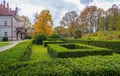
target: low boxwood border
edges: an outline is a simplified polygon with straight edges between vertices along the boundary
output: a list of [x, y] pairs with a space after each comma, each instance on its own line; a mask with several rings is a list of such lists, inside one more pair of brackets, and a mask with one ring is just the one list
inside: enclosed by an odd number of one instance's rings
[[102, 41], [96, 40], [84, 40], [70, 39], [65, 39], [65, 42], [70, 43], [78, 43], [90, 45], [94, 46], [99, 47], [105, 48], [112, 49], [115, 51], [117, 52], [115, 53], [120, 53], [120, 41], [114, 40], [115, 41], [111, 41], [107, 40], [109, 41], [101, 40]]
[[[80, 49], [81, 48], [77, 49], [69, 49], [61, 46], [63, 46], [63, 43], [62, 45], [56, 44], [49, 44], [47, 48], [48, 48], [48, 52], [52, 58], [64, 58], [73, 57], [73, 58], [86, 56], [95, 55], [111, 55], [115, 52], [114, 51], [110, 49], [97, 47], [83, 44], [74, 44], [77, 45], [78, 48], [78, 46], [82, 48]], [[69, 44], [64, 44], [65, 45], [71, 45]]]
[[30, 59], [32, 51], [32, 43], [29, 39], [29, 41], [22, 42], [18, 44], [12, 48], [9, 49], [0, 53], [0, 64], [3, 63], [12, 63], [10, 62], [14, 63], [12, 62], [26, 61]]
[[44, 48], [45, 47], [49, 44], [57, 44], [66, 43], [63, 41], [43, 41]]

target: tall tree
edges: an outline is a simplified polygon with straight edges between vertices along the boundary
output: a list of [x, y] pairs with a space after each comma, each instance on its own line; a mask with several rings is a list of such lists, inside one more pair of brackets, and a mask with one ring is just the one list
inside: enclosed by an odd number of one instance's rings
[[119, 16], [120, 14], [118, 6], [114, 4], [113, 6], [106, 11], [106, 18], [107, 20], [106, 21], [108, 22], [107, 27], [108, 25], [108, 30], [118, 30], [118, 26], [119, 22], [118, 24], [119, 20]]
[[19, 16], [19, 18], [22, 24], [22, 26], [26, 28], [32, 25], [28, 17], [27, 17], [23, 15], [21, 16]]
[[53, 24], [52, 17], [49, 10], [44, 10], [38, 15], [37, 20], [35, 24], [36, 33], [39, 34], [43, 33], [47, 35], [49, 35], [53, 33], [54, 32], [53, 28]]
[[78, 15], [76, 11], [72, 11], [67, 13], [66, 13], [62, 19], [60, 23], [62, 26], [67, 26], [67, 28], [68, 28], [71, 35], [72, 36], [74, 37], [75, 36], [75, 32], [77, 28], [77, 22], [76, 24], [78, 16]]
[[85, 31], [88, 32], [98, 31], [98, 26], [99, 28], [98, 23], [100, 22], [98, 22], [101, 16], [104, 12], [102, 9], [98, 8], [95, 6], [89, 6], [85, 8], [80, 15], [80, 17], [81, 21], [84, 26], [85, 29], [86, 27]]

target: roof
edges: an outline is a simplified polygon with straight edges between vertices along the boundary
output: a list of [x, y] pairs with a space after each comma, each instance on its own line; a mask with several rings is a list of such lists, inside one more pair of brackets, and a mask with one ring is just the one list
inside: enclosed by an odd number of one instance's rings
[[9, 4], [7, 2], [7, 8], [5, 4], [0, 4], [0, 16], [16, 16], [17, 12], [16, 10], [12, 10], [9, 8]]

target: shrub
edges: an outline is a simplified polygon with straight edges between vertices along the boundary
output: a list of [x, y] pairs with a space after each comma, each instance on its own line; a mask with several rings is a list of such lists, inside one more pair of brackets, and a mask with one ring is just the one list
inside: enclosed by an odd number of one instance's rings
[[35, 44], [42, 44], [44, 40], [47, 40], [47, 36], [43, 34], [36, 36], [35, 39]]
[[76, 57], [80, 57], [92, 55], [111, 55], [115, 52], [114, 51], [109, 49], [96, 47], [82, 44], [60, 44], [62, 45], [54, 44], [49, 44], [48, 47], [48, 53], [49, 53], [51, 57], [56, 58], [61, 58]]
[[47, 38], [48, 41], [54, 41], [61, 40], [63, 39], [57, 38]]
[[27, 63], [29, 62], [21, 63], [13, 63], [5, 66], [4, 67], [2, 63], [0, 66], [0, 76], [120, 76], [120, 55], [115, 55], [113, 56], [92, 56], [80, 58], [63, 58], [65, 59], [59, 58], [61, 59], [57, 58], [53, 59], [54, 60], [41, 61], [33, 63]]
[[32, 37], [27, 35], [26, 34], [25, 39], [31, 39]]
[[8, 41], [8, 37], [4, 37], [3, 36], [2, 41]]
[[45, 47], [49, 44], [57, 44], [66, 43], [63, 41], [43, 41], [44, 48]]
[[32, 43], [35, 44], [35, 40], [32, 40]]
[[120, 53], [120, 49], [119, 51], [120, 47], [120, 41], [105, 41], [91, 40], [74, 40], [76, 39], [70, 40], [66, 39], [65, 41], [69, 43], [80, 43], [94, 46], [99, 47], [108, 48], [113, 50], [117, 52], [115, 53]]
[[47, 37], [49, 38], [59, 38], [61, 37], [57, 34], [53, 34], [49, 36]]
[[12, 62], [13, 64], [13, 62], [22, 61], [29, 60], [31, 55], [32, 48], [31, 41], [26, 41], [21, 43], [20, 43], [16, 45], [16, 46], [5, 51], [1, 53], [0, 54], [0, 63], [8, 63]]

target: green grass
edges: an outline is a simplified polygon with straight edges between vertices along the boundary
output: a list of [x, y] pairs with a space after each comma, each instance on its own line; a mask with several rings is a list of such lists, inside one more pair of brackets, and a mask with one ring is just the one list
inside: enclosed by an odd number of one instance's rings
[[39, 45], [35, 45], [34, 43], [33, 47], [32, 51], [33, 50], [32, 52], [31, 61], [41, 61], [46, 60], [46, 61], [50, 59], [51, 59], [51, 58], [47, 52], [47, 48], [43, 47], [45, 46]]
[[120, 40], [120, 31], [99, 31], [101, 32], [97, 32], [83, 35], [84, 36], [80, 39], [87, 40]]
[[12, 44], [10, 43], [0, 43], [0, 47], [6, 46]]

